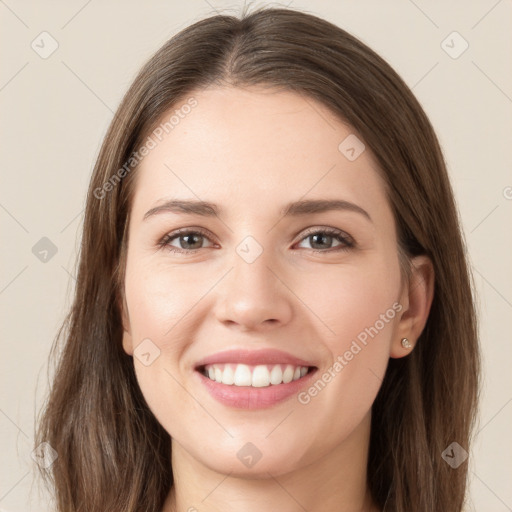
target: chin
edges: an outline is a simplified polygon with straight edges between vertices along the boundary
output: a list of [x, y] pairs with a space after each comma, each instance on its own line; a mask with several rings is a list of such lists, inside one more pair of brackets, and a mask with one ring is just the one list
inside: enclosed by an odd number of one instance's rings
[[205, 451], [199, 454], [199, 461], [215, 472], [243, 478], [258, 479], [268, 479], [269, 473], [274, 476], [288, 473], [295, 470], [302, 465], [306, 465], [304, 461], [304, 454], [298, 451], [296, 447], [277, 446], [267, 439], [266, 441], [258, 442], [231, 440], [228, 446], [223, 449], [220, 447], [213, 452], [209, 451], [209, 458], [204, 458]]

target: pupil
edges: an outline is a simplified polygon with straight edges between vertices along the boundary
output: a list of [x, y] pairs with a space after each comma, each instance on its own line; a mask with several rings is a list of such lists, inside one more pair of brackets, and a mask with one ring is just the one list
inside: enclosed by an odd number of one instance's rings
[[193, 243], [195, 242], [189, 242], [188, 239], [196, 239], [196, 244], [197, 242], [197, 240], [201, 238], [201, 235], [189, 234], [188, 235], [184, 235], [181, 237], [184, 241], [185, 239], [188, 240], [184, 243], [187, 247], [182, 246], [184, 245], [183, 243], [179, 244], [183, 247], [181, 248], [192, 248], [188, 246], [195, 244]]
[[318, 243], [318, 242], [314, 239], [322, 238], [320, 239], [324, 239], [324, 243], [326, 238], [328, 242], [329, 241], [333, 238], [331, 236], [322, 234], [314, 234], [316, 235], [312, 235], [313, 240], [315, 240], [312, 244], [312, 246], [313, 246]]

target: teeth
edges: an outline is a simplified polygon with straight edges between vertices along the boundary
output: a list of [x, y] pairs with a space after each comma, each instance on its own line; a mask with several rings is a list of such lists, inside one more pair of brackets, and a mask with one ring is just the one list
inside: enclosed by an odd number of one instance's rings
[[304, 367], [288, 365], [263, 365], [251, 366], [244, 364], [214, 364], [205, 366], [203, 374], [213, 380], [227, 385], [261, 387], [267, 387], [271, 385], [277, 385], [297, 380], [305, 376], [308, 372], [308, 367]]
[[294, 372], [294, 367], [287, 365], [287, 366], [284, 372], [283, 373], [283, 381], [284, 383], [288, 383], [292, 381], [293, 380]]
[[270, 374], [266, 366], [261, 365], [255, 367], [252, 374], [252, 381], [250, 385], [254, 387], [268, 387], [270, 384]]
[[[222, 373], [219, 369], [219, 373], [221, 374], [221, 380], [223, 384], [232, 385], [233, 385], [235, 380], [235, 376], [233, 370], [230, 366], [227, 366]], [[217, 374], [217, 369], [216, 371], [216, 376]]]
[[[251, 386], [252, 377], [251, 372], [248, 366], [240, 364], [241, 365], [237, 365], [234, 376], [234, 384], [237, 386]], [[217, 382], [220, 381], [216, 378]], [[220, 368], [218, 371], [221, 372]], [[216, 375], [217, 378], [217, 373]], [[217, 372], [217, 368], [216, 371]]]
[[281, 366], [277, 365], [275, 365], [272, 369], [270, 373], [270, 383], [273, 385], [277, 385], [282, 383], [282, 371]]

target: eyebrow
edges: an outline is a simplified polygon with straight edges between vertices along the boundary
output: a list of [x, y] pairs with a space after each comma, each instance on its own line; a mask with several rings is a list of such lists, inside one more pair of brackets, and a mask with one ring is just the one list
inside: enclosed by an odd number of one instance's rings
[[[290, 203], [284, 206], [280, 213], [282, 217], [299, 216], [336, 210], [341, 211], [348, 211], [355, 212], [360, 214], [370, 221], [373, 221], [367, 211], [355, 204], [345, 200], [302, 200]], [[163, 213], [178, 213], [193, 214], [206, 217], [211, 217], [218, 216], [224, 211], [219, 206], [213, 203], [205, 201], [187, 200], [167, 200], [161, 204], [150, 209], [143, 217], [144, 221], [153, 216]]]

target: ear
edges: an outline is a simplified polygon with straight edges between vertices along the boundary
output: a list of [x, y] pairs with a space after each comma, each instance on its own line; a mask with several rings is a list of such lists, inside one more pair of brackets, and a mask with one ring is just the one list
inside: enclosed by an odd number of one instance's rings
[[131, 333], [131, 328], [129, 319], [128, 310], [124, 294], [123, 292], [122, 298], [118, 300], [118, 305], [121, 315], [123, 330], [123, 334], [122, 343], [124, 351], [129, 355], [133, 355], [133, 339]]
[[[390, 357], [395, 358], [400, 358], [409, 354], [414, 347], [427, 322], [434, 294], [434, 267], [429, 257], [423, 255], [415, 257], [411, 260], [411, 275], [409, 281], [405, 283], [402, 292], [400, 303], [403, 307], [391, 348]], [[407, 338], [413, 347], [410, 348], [404, 348], [401, 343], [402, 338]]]

